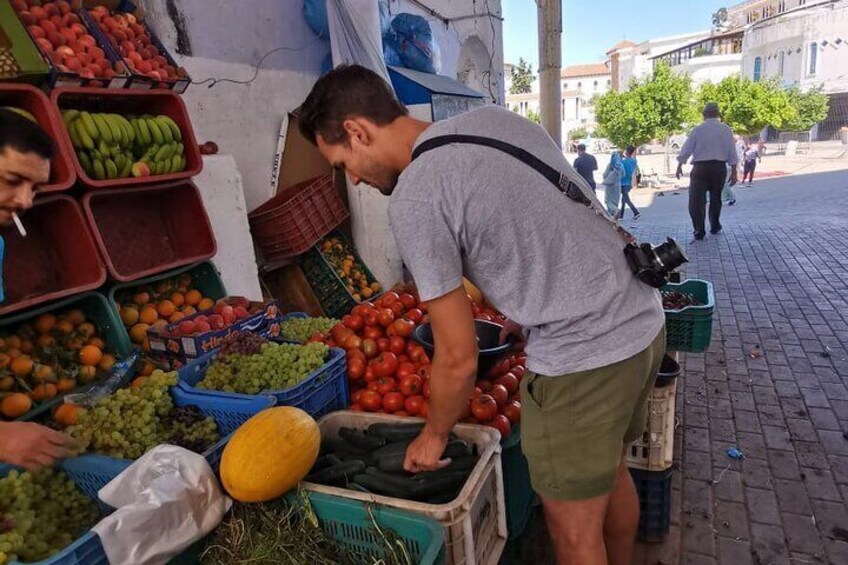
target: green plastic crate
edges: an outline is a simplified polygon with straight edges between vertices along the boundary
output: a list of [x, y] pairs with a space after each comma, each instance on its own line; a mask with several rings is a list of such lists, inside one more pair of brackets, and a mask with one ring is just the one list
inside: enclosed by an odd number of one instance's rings
[[49, 66], [39, 52], [8, 0], [0, 0], [0, 49], [9, 49], [15, 59], [20, 70], [15, 77], [0, 77], [0, 81], [27, 82], [38, 85], [45, 81], [49, 72]]
[[[319, 248], [324, 239], [332, 237], [338, 237], [346, 241], [349, 246], [354, 250], [354, 256], [369, 281], [377, 281], [373, 275], [359, 256], [352, 244], [340, 232], [334, 231], [320, 241], [301, 257], [301, 267], [307, 280], [312, 288], [327, 317], [339, 319], [350, 312], [358, 303], [348, 291], [344, 283], [324, 256]], [[379, 295], [375, 294], [369, 300]]]
[[227, 293], [219, 272], [211, 262], [203, 262], [197, 264], [170, 271], [140, 280], [114, 285], [108, 292], [109, 302], [120, 318], [118, 298], [125, 293], [134, 293], [134, 289], [152, 284], [178, 276], [188, 272], [192, 278], [194, 287], [201, 292], [203, 296], [215, 300], [226, 297]]
[[677, 310], [665, 310], [666, 324], [666, 350], [671, 351], [697, 353], [705, 351], [711, 343], [712, 324], [715, 301], [713, 286], [710, 282], [696, 279], [691, 279], [680, 283], [670, 283], [664, 286], [662, 290], [675, 291], [694, 296], [703, 305], [695, 306], [690, 306]]
[[532, 488], [527, 460], [521, 448], [520, 426], [514, 426], [510, 435], [502, 441], [502, 463], [507, 525], [509, 540], [513, 540], [519, 537], [524, 531], [531, 516], [536, 496]]

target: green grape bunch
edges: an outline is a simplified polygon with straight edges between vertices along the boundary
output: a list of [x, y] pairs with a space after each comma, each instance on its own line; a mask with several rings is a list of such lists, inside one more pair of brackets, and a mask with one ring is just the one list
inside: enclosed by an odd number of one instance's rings
[[44, 560], [68, 546], [98, 521], [100, 513], [95, 503], [78, 489], [74, 483], [62, 472], [47, 468], [32, 472], [11, 471], [0, 480], [0, 565], [13, 561], [34, 562]]
[[218, 359], [211, 364], [203, 378], [196, 386], [202, 389], [254, 395], [266, 391], [284, 391], [300, 383], [312, 373], [324, 365], [330, 349], [323, 343], [311, 343], [304, 345], [269, 343], [262, 346], [260, 353], [251, 355], [231, 355], [223, 359]]
[[79, 416], [79, 424], [68, 428], [67, 432], [76, 442], [82, 451], [90, 451], [122, 459], [137, 459], [152, 447], [167, 443], [181, 445], [195, 451], [202, 451], [220, 439], [214, 419], [207, 417], [188, 422], [172, 416], [177, 410], [168, 389], [178, 383], [178, 377], [176, 372], [167, 373], [157, 370], [135, 386], [118, 390], [112, 395], [99, 400], [95, 406]]
[[322, 317], [313, 318], [291, 318], [284, 321], [280, 324], [281, 331], [281, 335], [284, 339], [304, 343], [316, 333], [324, 334], [339, 322], [339, 320]]

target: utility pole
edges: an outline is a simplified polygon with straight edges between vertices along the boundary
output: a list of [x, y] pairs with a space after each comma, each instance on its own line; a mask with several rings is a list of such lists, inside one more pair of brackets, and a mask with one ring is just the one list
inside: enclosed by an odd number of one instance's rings
[[561, 89], [561, 77], [562, 55], [561, 39], [562, 33], [562, 0], [537, 0], [539, 56], [540, 106], [541, 123], [555, 142], [561, 146], [562, 142]]

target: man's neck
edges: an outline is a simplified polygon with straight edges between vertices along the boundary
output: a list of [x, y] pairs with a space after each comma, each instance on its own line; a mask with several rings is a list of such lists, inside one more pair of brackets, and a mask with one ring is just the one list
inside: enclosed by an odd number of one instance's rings
[[390, 135], [396, 148], [390, 156], [391, 165], [399, 171], [403, 171], [411, 162], [413, 150], [417, 140], [432, 124], [427, 122], [406, 116], [397, 119], [384, 129], [384, 135]]

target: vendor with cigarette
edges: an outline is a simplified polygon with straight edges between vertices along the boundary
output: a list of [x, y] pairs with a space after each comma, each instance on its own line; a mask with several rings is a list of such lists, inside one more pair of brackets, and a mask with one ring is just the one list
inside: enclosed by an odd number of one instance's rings
[[[53, 142], [40, 126], [17, 112], [0, 108], [0, 227], [15, 223], [17, 216], [32, 207], [34, 197], [40, 186], [48, 182], [50, 173], [50, 161], [54, 152]], [[0, 422], [0, 462], [21, 466], [29, 470], [52, 464], [56, 460], [67, 455], [66, 443], [68, 439], [61, 433], [37, 424], [26, 422]], [[0, 235], [0, 266], [5, 252], [5, 243]], [[0, 269], [0, 304], [4, 299], [2, 284], [2, 266]]]

